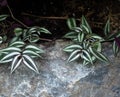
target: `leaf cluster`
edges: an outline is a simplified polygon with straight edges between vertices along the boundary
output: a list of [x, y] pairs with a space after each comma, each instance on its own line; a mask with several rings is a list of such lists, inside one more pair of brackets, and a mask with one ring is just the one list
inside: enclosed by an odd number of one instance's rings
[[[51, 34], [48, 30], [42, 27], [34, 26], [35, 27], [30, 27], [26, 29], [19, 28], [15, 28], [14, 31], [15, 37], [9, 42], [7, 47], [2, 49], [0, 49], [0, 63], [6, 63], [11, 62], [11, 73], [12, 73], [22, 64], [26, 65], [27, 67], [33, 71], [36, 71], [34, 72], [39, 73], [38, 69], [34, 61], [34, 58], [41, 58], [41, 54], [45, 52], [40, 48], [37, 47], [32, 44], [35, 43], [39, 40], [40, 40], [40, 34], [42, 33]], [[2, 21], [6, 19], [7, 17], [7, 15], [0, 15], [0, 21]], [[2, 43], [4, 38], [5, 37], [0, 36], [0, 43]]]
[[85, 65], [90, 64], [94, 64], [94, 63], [97, 59], [104, 62], [109, 62], [108, 58], [103, 54], [102, 54], [101, 50], [102, 52], [102, 42], [105, 41], [104, 38], [103, 38], [96, 34], [92, 33], [91, 27], [89, 25], [84, 16], [82, 16], [82, 20], [80, 25], [78, 26], [77, 26], [75, 18], [70, 18], [67, 20], [67, 24], [70, 30], [70, 32], [69, 32], [63, 37], [71, 39], [73, 42], [74, 43], [67, 46], [62, 50], [71, 54], [70, 55], [68, 59], [68, 63], [69, 62], [76, 60], [82, 60], [83, 64]]

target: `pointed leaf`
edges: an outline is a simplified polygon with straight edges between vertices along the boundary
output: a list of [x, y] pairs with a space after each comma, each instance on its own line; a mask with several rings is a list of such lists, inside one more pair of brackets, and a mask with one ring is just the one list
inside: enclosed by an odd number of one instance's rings
[[14, 47], [9, 47], [7, 48], [1, 49], [0, 52], [4, 52], [2, 53], [7, 52], [9, 53], [10, 52], [16, 52], [14, 51], [19, 52], [21, 52], [21, 49]]
[[67, 24], [70, 30], [71, 28], [71, 31], [73, 27], [76, 27], [76, 20], [73, 18], [68, 18], [67, 20]]
[[37, 68], [37, 67], [32, 59], [32, 58], [27, 55], [23, 55], [23, 63], [29, 68], [37, 73], [39, 73], [38, 69]]
[[39, 33], [39, 32], [46, 33], [46, 34], [50, 34], [52, 33], [48, 30], [42, 27], [41, 26], [38, 30], [38, 35]]
[[34, 52], [40, 53], [44, 53], [45, 52], [41, 49], [37, 47], [32, 45], [29, 45], [25, 47], [25, 50], [30, 50]]
[[18, 37], [18, 36], [22, 35], [23, 31], [23, 29], [21, 28], [15, 28], [14, 31], [16, 36]]
[[4, 20], [9, 16], [7, 15], [0, 15], [0, 22]]
[[118, 53], [119, 52], [119, 48], [117, 44], [116, 45], [116, 41], [114, 41], [113, 44], [113, 52], [116, 57]]
[[83, 34], [82, 32], [78, 34], [78, 40], [79, 42], [83, 42], [85, 34], [84, 36], [84, 32]]
[[0, 38], [0, 45], [3, 41], [3, 39], [1, 35]]
[[35, 52], [34, 52], [30, 50], [26, 50], [22, 52], [24, 53], [22, 54], [28, 55], [34, 58], [35, 57], [42, 57], [40, 55]]
[[[15, 56], [12, 62], [11, 69], [11, 73], [13, 73], [17, 67], [21, 64], [22, 60], [22, 57], [19, 55], [17, 56]], [[19, 58], [20, 56], [21, 58]]]
[[26, 44], [25, 43], [21, 41], [16, 41], [12, 43], [8, 46], [14, 47], [18, 47], [16, 48], [22, 47]]
[[87, 27], [89, 33], [92, 33], [91, 27], [89, 25], [84, 16], [82, 16], [82, 26], [83, 24], [86, 28]]
[[105, 62], [109, 62], [108, 58], [106, 57], [101, 53], [97, 51], [90, 47], [89, 48], [90, 52], [98, 59]]
[[4, 61], [8, 62], [8, 59], [10, 62], [12, 58], [13, 60], [14, 56], [19, 55], [21, 54], [18, 52], [13, 52], [9, 54], [2, 58], [1, 61], [6, 62]]
[[93, 64], [93, 61], [91, 56], [89, 52], [85, 50], [81, 50], [83, 51], [83, 57], [84, 59], [92, 64]]
[[82, 32], [82, 29], [79, 27], [74, 27], [70, 30], [74, 31], [78, 33]]
[[120, 37], [120, 32], [115, 32], [117, 33], [113, 33], [107, 36], [107, 40], [114, 40], [116, 36], [117, 37]]
[[105, 36], [107, 36], [110, 32], [110, 20], [108, 20], [105, 26], [104, 31]]
[[70, 32], [66, 34], [65, 33], [64, 38], [68, 38], [73, 39], [77, 37], [77, 33], [73, 32]]
[[79, 45], [73, 44], [74, 45], [70, 45], [64, 48], [63, 51], [67, 52], [71, 52], [76, 49], [81, 49], [83, 48]]
[[80, 51], [82, 50], [77, 50], [73, 51], [70, 55], [68, 59], [68, 62], [71, 62], [79, 58], [81, 54]]

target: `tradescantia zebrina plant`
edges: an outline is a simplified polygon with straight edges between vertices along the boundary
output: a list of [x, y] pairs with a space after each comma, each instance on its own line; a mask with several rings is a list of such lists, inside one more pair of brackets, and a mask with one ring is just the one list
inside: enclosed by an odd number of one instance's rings
[[[15, 36], [8, 44], [8, 46], [6, 48], [0, 49], [0, 63], [6, 63], [11, 62], [11, 73], [12, 73], [22, 64], [26, 65], [28, 68], [36, 72], [36, 73], [40, 73], [39, 72], [36, 65], [34, 61], [34, 58], [41, 58], [41, 54], [45, 52], [40, 48], [37, 47], [32, 44], [35, 43], [41, 38], [39, 37], [41, 33], [51, 34], [48, 30], [42, 27], [34, 26], [36, 27], [30, 27], [26, 29], [19, 28], [15, 28], [14, 32]], [[7, 15], [0, 15], [0, 21], [2, 21], [6, 19], [7, 17]], [[5, 38], [5, 37], [0, 36], [0, 43], [2, 43]]]
[[26, 29], [19, 28], [15, 28], [14, 33], [15, 31], [15, 36], [12, 40], [12, 42], [18, 40], [27, 41], [31, 43], [35, 43], [40, 40], [40, 37], [41, 33], [50, 34], [52, 33], [46, 29], [42, 27], [34, 26], [35, 27], [31, 27]]
[[101, 44], [104, 40], [103, 38], [98, 35], [94, 34], [91, 29], [89, 25], [84, 16], [82, 16], [81, 26], [77, 26], [76, 21], [74, 18], [70, 18], [67, 20], [67, 24], [70, 30], [71, 31], [64, 36], [66, 38], [72, 39], [73, 43], [67, 46], [62, 50], [71, 54], [70, 55], [68, 59], [68, 62], [71, 62], [78, 59], [82, 61], [84, 65], [90, 64], [94, 64], [94, 63], [97, 59], [101, 61], [108, 62], [109, 62], [108, 58], [103, 54], [101, 52], [102, 48]]
[[110, 25], [110, 20], [109, 18], [104, 28], [105, 40], [105, 41], [110, 42], [112, 42], [112, 47], [114, 55], [117, 56], [120, 50], [120, 31], [115, 32], [111, 32]]
[[16, 41], [12, 43], [8, 46], [9, 47], [0, 50], [1, 55], [0, 56], [0, 63], [6, 63], [11, 62], [11, 73], [12, 73], [16, 70], [18, 66], [20, 66], [21, 63], [25, 64], [28, 68], [36, 72], [36, 73], [40, 73], [39, 72], [35, 63], [33, 59], [37, 57], [40, 57], [41, 58], [40, 54], [43, 53], [43, 50], [39, 48], [35, 47], [37, 46], [31, 45], [26, 45], [24, 42], [20, 41]]

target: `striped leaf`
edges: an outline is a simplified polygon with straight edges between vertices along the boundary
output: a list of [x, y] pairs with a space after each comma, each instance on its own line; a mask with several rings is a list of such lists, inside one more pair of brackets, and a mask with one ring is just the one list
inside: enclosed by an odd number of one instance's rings
[[91, 63], [85, 60], [84, 59], [82, 64], [85, 65], [87, 65]]
[[12, 59], [3, 60], [5, 61], [1, 60], [0, 59], [0, 63], [7, 63], [12, 61], [14, 59], [10, 58]]
[[119, 48], [117, 44], [116, 45], [116, 41], [114, 41], [113, 44], [112, 48], [113, 46], [113, 52], [116, 57], [119, 51]]
[[0, 38], [0, 45], [3, 41], [3, 39], [1, 35]]
[[98, 39], [98, 40], [102, 40], [103, 42], [104, 39], [102, 37], [95, 34], [91, 34], [91, 38]]
[[113, 33], [107, 36], [107, 40], [114, 40], [116, 36], [117, 37], [120, 37], [120, 32], [119, 31], [115, 33]]
[[95, 50], [94, 49], [94, 48], [89, 47], [90, 52], [98, 59], [105, 62], [109, 62], [108, 58], [106, 57], [101, 53]]
[[14, 47], [7, 47], [9, 48], [1, 49], [0, 52], [6, 53], [7, 52], [8, 53], [13, 52], [17, 51], [15, 52], [21, 52], [21, 49]]
[[105, 36], [107, 37], [107, 36], [110, 32], [110, 21], [109, 18], [105, 26], [104, 31]]
[[70, 30], [74, 31], [78, 33], [82, 32], [82, 29], [79, 27], [74, 27]]
[[30, 50], [37, 53], [43, 53], [45, 52], [41, 49], [32, 45], [29, 45], [25, 47], [25, 50]]
[[84, 25], [81, 25], [83, 32], [89, 34], [90, 33], [88, 28]]
[[0, 61], [6, 63], [4, 62], [9, 62], [15, 57], [13, 56], [20, 55], [20, 53], [18, 52], [13, 52], [5, 56], [1, 59], [2, 60]]
[[76, 49], [82, 49], [82, 46], [74, 44], [72, 45], [70, 45], [64, 48], [63, 51], [67, 52], [71, 52]]
[[15, 28], [14, 31], [16, 36], [19, 37], [21, 34], [22, 36], [23, 30], [22, 28], [21, 28]]
[[0, 22], [4, 20], [9, 16], [7, 15], [0, 15]]
[[33, 51], [29, 50], [25, 50], [24, 52], [23, 50], [23, 54], [31, 56], [32, 58], [37, 57], [41, 57], [39, 54]]
[[31, 38], [28, 38], [28, 40], [30, 43], [34, 43], [38, 41], [39, 41], [40, 38], [39, 37], [37, 34], [33, 34], [29, 37]]
[[39, 72], [36, 65], [32, 59], [32, 58], [27, 55], [23, 55], [23, 63], [30, 69], [36, 72], [36, 73], [40, 73]]
[[[18, 56], [15, 56], [12, 62], [11, 69], [11, 73], [13, 73], [21, 63], [22, 61], [22, 57], [20, 55], [16, 55]], [[21, 58], [20, 59], [20, 57], [21, 57]]]
[[91, 27], [89, 25], [84, 16], [82, 16], [82, 26], [83, 24], [86, 28], [87, 27], [89, 33], [92, 33]]
[[93, 61], [91, 56], [89, 52], [85, 50], [81, 50], [83, 51], [83, 57], [82, 55], [83, 59], [84, 59], [92, 64], [93, 64]]
[[42, 27], [39, 27], [37, 31], [38, 35], [41, 31], [41, 33], [51, 34], [52, 33], [48, 30]]
[[77, 37], [77, 34], [74, 32], [70, 32], [66, 34], [65, 33], [64, 38], [68, 38], [73, 39]]
[[11, 47], [16, 47], [17, 48], [22, 47], [26, 44], [25, 43], [21, 41], [17, 41], [12, 43], [8, 46]]
[[68, 59], [68, 62], [71, 62], [79, 58], [81, 54], [80, 51], [82, 50], [77, 50], [73, 51], [70, 55]]
[[85, 34], [84, 36], [84, 32], [83, 34], [82, 32], [78, 34], [78, 40], [79, 42], [83, 42]]
[[67, 24], [70, 30], [71, 28], [71, 31], [73, 27], [76, 27], [76, 20], [73, 18], [68, 18], [67, 20]]

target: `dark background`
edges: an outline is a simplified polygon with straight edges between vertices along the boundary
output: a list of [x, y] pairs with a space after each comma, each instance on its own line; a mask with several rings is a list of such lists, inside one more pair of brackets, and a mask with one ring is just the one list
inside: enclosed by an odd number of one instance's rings
[[[66, 24], [66, 19], [59, 19], [59, 17], [73, 17], [80, 19], [82, 15], [84, 15], [92, 28], [93, 32], [98, 34], [101, 35], [103, 34], [103, 28], [109, 16], [111, 20], [112, 31], [116, 31], [116, 30], [120, 29], [120, 1], [118, 0], [8, 0], [8, 3], [15, 17], [17, 18], [26, 24], [26, 25], [31, 26], [37, 25], [46, 28], [52, 32], [52, 34], [51, 36], [47, 36], [45, 37], [56, 38], [60, 38], [66, 33], [69, 31]], [[42, 18], [40, 17], [58, 17], [57, 19]], [[25, 14], [29, 14], [30, 15], [25, 15]], [[6, 12], [8, 11], [3, 11]]]

